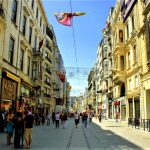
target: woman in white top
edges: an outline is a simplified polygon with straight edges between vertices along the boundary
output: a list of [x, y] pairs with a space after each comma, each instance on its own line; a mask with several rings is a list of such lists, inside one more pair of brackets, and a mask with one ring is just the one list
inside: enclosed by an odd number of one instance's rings
[[59, 125], [60, 115], [58, 111], [55, 116], [55, 118], [56, 128], [59, 128]]
[[78, 115], [77, 110], [74, 115], [75, 121], [75, 125], [77, 129], [77, 125], [79, 124], [79, 113]]

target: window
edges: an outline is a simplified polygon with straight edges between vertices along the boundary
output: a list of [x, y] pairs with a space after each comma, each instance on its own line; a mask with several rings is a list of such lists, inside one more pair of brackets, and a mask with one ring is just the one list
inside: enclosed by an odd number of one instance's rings
[[128, 68], [132, 67], [131, 66], [131, 56], [129, 51], [128, 53]]
[[136, 63], [136, 56], [137, 58], [136, 53], [136, 45], [134, 45], [133, 50], [134, 63]]
[[43, 23], [43, 35], [45, 32], [45, 25]]
[[17, 1], [15, 0], [13, 0], [12, 9], [12, 13], [11, 18], [14, 23], [16, 23], [17, 11]]
[[34, 46], [35, 50], [36, 49], [37, 43], [37, 36], [35, 34]]
[[30, 76], [30, 57], [28, 55], [28, 67], [27, 65], [28, 69], [28, 73], [27, 71], [28, 76]]
[[23, 16], [23, 20], [22, 31], [24, 36], [25, 36], [26, 26], [26, 18], [27, 17]]
[[32, 10], [34, 7], [34, 0], [32, 0], [32, 5], [31, 3]]
[[38, 20], [38, 7], [36, 13], [36, 17]]
[[129, 27], [127, 23], [126, 29], [127, 39], [129, 36]]
[[131, 78], [130, 80], [129, 78], [129, 90], [133, 89], [132, 88]]
[[119, 41], [122, 42], [123, 42], [123, 31], [121, 30], [119, 30]]
[[20, 57], [20, 70], [23, 71], [23, 64], [24, 56], [24, 52], [21, 48]]
[[14, 46], [14, 42], [15, 42], [13, 38], [11, 36], [10, 38], [9, 45], [9, 49], [8, 60], [10, 64], [13, 64], [13, 60]]
[[36, 73], [37, 63], [35, 62], [33, 62], [32, 73], [32, 77], [35, 78], [36, 77]]
[[42, 17], [40, 17], [40, 28], [42, 25]]
[[31, 45], [32, 39], [32, 27], [30, 25], [29, 32], [29, 42]]
[[122, 72], [124, 69], [124, 56], [122, 56], [120, 57], [121, 67]]
[[134, 22], [134, 16], [132, 16], [132, 30], [133, 32], [135, 27]]

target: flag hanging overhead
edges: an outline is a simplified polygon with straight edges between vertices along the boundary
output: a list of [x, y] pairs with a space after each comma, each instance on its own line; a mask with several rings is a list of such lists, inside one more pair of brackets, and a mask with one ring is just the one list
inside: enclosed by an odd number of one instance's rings
[[72, 20], [73, 16], [81, 16], [87, 14], [83, 12], [76, 12], [72, 13], [66, 12], [58, 12], [53, 14], [55, 15], [55, 16], [58, 22], [63, 25], [70, 26], [72, 25]]

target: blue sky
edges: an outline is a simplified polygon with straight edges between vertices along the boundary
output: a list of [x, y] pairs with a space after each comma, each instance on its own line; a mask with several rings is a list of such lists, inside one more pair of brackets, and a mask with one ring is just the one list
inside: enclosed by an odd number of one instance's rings
[[[87, 77], [89, 70], [93, 67], [96, 62], [96, 53], [98, 45], [101, 39], [102, 32], [101, 32], [104, 27], [105, 27], [106, 21], [110, 7], [114, 6], [115, 4], [115, 0], [71, 0], [72, 7], [72, 11], [75, 12], [79, 11], [88, 13], [86, 15], [79, 17], [74, 17], [73, 21], [75, 37], [76, 46], [77, 62], [77, 66], [76, 65], [75, 50], [74, 45], [73, 32], [72, 27], [64, 26], [58, 23], [56, 19], [53, 14], [55, 12], [69, 12], [71, 11], [70, 4], [70, 0], [42, 0], [49, 22], [53, 26], [57, 40], [57, 42], [58, 46], [63, 58], [67, 73], [68, 77], [68, 81], [70, 82], [72, 86], [72, 90], [71, 95], [77, 95], [83, 92], [84, 89], [87, 85]], [[77, 75], [76, 67], [78, 66], [79, 70], [78, 69], [79, 73]]]

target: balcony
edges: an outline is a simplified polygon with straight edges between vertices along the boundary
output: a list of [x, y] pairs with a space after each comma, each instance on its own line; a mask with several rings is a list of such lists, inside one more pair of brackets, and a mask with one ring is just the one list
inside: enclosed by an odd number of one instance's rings
[[150, 10], [150, 0], [143, 0], [144, 9], [143, 13], [144, 15], [148, 13]]
[[119, 84], [125, 80], [126, 74], [124, 71], [120, 71], [116, 70], [115, 71], [113, 75], [113, 80], [115, 84]]
[[42, 53], [39, 49], [33, 48], [33, 52], [32, 50], [33, 54], [33, 59], [41, 60], [45, 60], [43, 58], [43, 54]]

